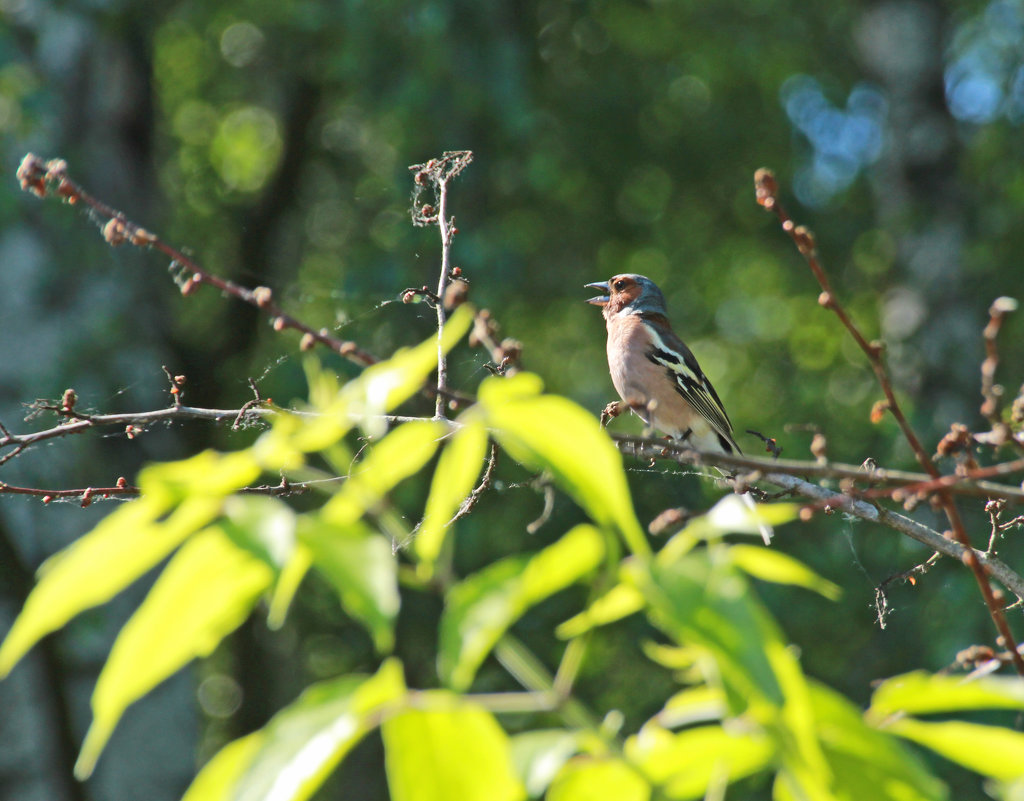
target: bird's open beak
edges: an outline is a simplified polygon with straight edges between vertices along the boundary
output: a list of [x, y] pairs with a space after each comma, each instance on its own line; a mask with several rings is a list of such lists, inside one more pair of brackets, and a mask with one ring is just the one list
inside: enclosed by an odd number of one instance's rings
[[608, 294], [610, 291], [609, 283], [607, 281], [585, 284], [585, 288], [598, 290], [605, 294], [587, 299], [586, 302], [594, 305], [603, 306], [609, 302], [609, 298]]

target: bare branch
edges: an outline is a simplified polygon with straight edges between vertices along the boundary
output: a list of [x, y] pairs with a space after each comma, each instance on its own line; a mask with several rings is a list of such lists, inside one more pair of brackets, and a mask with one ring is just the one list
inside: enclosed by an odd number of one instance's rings
[[[966, 563], [968, 551], [960, 543], [947, 539], [936, 531], [910, 518], [861, 499], [809, 482], [789, 472], [773, 471], [771, 460], [714, 453], [698, 452], [679, 442], [612, 435], [620, 450], [637, 458], [650, 459], [668, 458], [680, 464], [734, 468], [739, 467], [755, 468], [758, 482], [767, 482], [801, 497], [810, 499], [869, 522], [880, 523], [920, 542], [933, 550]], [[1024, 579], [1003, 562], [983, 552], [970, 549], [988, 572], [1017, 596], [1024, 599]], [[808, 462], [804, 464], [807, 474], [830, 467]]]
[[[887, 408], [896, 420], [904, 436], [924, 470], [934, 479], [940, 479], [940, 472], [918, 438], [898, 403], [886, 368], [882, 359], [883, 346], [881, 342], [868, 342], [840, 303], [818, 258], [814, 235], [806, 227], [796, 225], [778, 201], [778, 185], [774, 174], [769, 170], [762, 168], [755, 173], [755, 190], [757, 202], [777, 216], [784, 231], [788, 234], [807, 263], [822, 289], [818, 299], [820, 305], [833, 311], [867, 357], [885, 396]], [[1013, 656], [1015, 668], [1020, 676], [1024, 676], [1024, 660], [1018, 652], [1017, 643], [1006, 621], [1003, 602], [994, 592], [986, 577], [986, 570], [977, 558], [963, 523], [953, 495], [940, 487], [938, 497], [950, 523], [953, 535], [965, 549], [964, 562], [972, 571], [998, 632]]]

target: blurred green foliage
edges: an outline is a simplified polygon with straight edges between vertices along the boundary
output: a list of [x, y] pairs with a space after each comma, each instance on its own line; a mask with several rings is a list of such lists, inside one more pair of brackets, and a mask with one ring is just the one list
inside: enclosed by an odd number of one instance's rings
[[[738, 428], [777, 436], [788, 457], [806, 455], [814, 428], [826, 434], [831, 459], [912, 467], [912, 456], [889, 419], [872, 426], [868, 412], [880, 393], [858, 350], [815, 300], [818, 288], [786, 238], [753, 202], [752, 173], [760, 165], [777, 169], [790, 212], [814, 230], [835, 287], [868, 337], [882, 336], [900, 397], [929, 448], [955, 420], [977, 428], [981, 329], [994, 296], [1022, 296], [1024, 149], [1016, 107], [1020, 3], [888, 4], [597, 0], [381, 2], [64, 3], [8, 2], [0, 38], [0, 140], [10, 173], [26, 150], [65, 158], [85, 185], [216, 272], [249, 285], [266, 284], [304, 321], [334, 329], [382, 356], [427, 338], [435, 322], [429, 308], [395, 302], [403, 288], [435, 283], [438, 262], [437, 231], [409, 226], [410, 165], [463, 146], [477, 153], [473, 167], [454, 184], [455, 260], [470, 281], [472, 302], [489, 308], [549, 390], [597, 411], [614, 395], [604, 364], [603, 327], [580, 285], [626, 270], [648, 274], [665, 289], [673, 322], [712, 378]], [[167, 402], [161, 363], [188, 376], [187, 402], [235, 409], [248, 398], [247, 376], [281, 404], [307, 395], [294, 334], [277, 335], [259, 316], [209, 291], [181, 299], [155, 255], [107, 248], [85, 220], [14, 190], [0, 195], [0, 294], [7, 298], [0, 380], [0, 420], [13, 429], [24, 402], [74, 386], [89, 407], [108, 411], [148, 408]], [[765, 602], [802, 650], [806, 671], [865, 705], [872, 680], [922, 667], [937, 671], [971, 643], [991, 641], [991, 626], [968, 574], [942, 561], [915, 587], [890, 585], [888, 628], [878, 628], [872, 607], [878, 583], [928, 557], [917, 545], [853, 521], [817, 518], [809, 526], [784, 529], [776, 544], [843, 588], [842, 603], [793, 599], [792, 590], [761, 586]], [[200, 757], [258, 726], [311, 681], [376, 669], [370, 637], [315, 578], [299, 586], [289, 619], [271, 647], [245, 628], [202, 669], [236, 681], [242, 701], [226, 718], [208, 714]], [[247, 446], [255, 433], [197, 427], [151, 432], [135, 443], [109, 438], [31, 453], [5, 466], [4, 481], [83, 487], [136, 473], [142, 462]], [[463, 577], [508, 554], [540, 552], [585, 517], [559, 494], [549, 522], [533, 536], [525, 528], [544, 508], [543, 489], [532, 473], [502, 459], [493, 486], [464, 525], [453, 570]], [[619, 708], [634, 731], [657, 710], [635, 698], [635, 685], [666, 686], [664, 672], [621, 657], [621, 647], [647, 631], [627, 621], [594, 634], [578, 691], [597, 708]], [[803, 192], [839, 112], [847, 112], [859, 86], [884, 100], [882, 153], [835, 193]], [[678, 469], [627, 462], [627, 481], [641, 525], [669, 506], [708, 507], [718, 490]], [[29, 568], [93, 525], [79, 509], [20, 509], [4, 522]], [[436, 600], [404, 604], [397, 624], [411, 686], [432, 686]], [[1000, 378], [1011, 397], [1024, 379], [1024, 317], [1017, 315], [1002, 330]], [[820, 89], [821, 131], [801, 128], [785, 104], [794, 85]], [[559, 595], [515, 627], [524, 639], [568, 618], [578, 606]], [[459, 351], [451, 364], [456, 386], [472, 390], [484, 374], [482, 353]], [[394, 494], [401, 509], [422, 509], [430, 482], [405, 482]], [[983, 542], [990, 525], [980, 505], [963, 504], [971, 534]], [[999, 103], [957, 117], [973, 85]], [[954, 794], [977, 794], [977, 783], [958, 774], [950, 779]], [[1004, 560], [1019, 563], [1023, 549], [1010, 535], [1000, 548]], [[533, 645], [548, 665], [558, 656], [542, 639]], [[354, 367], [326, 357], [326, 366], [352, 378]], [[500, 681], [486, 661], [477, 681]], [[921, 520], [942, 527], [940, 516], [919, 508]], [[756, 453], [759, 441], [740, 433], [742, 447]], [[408, 412], [429, 412], [428, 402], [412, 399]]]
[[[92, 695], [93, 718], [76, 765], [76, 777], [87, 779], [125, 710], [193, 658], [207, 656], [269, 596], [269, 620], [281, 626], [298, 582], [312, 569], [333, 586], [343, 609], [366, 628], [384, 659], [373, 676], [352, 673], [314, 684], [258, 731], [229, 742], [202, 768], [184, 800], [310, 799], [362, 738], [380, 728], [389, 795], [398, 801], [458, 799], [700, 799], [738, 782], [770, 790], [774, 799], [947, 799], [948, 791], [896, 737], [908, 739], [989, 779], [989, 792], [1011, 799], [1024, 778], [1024, 734], [991, 722], [921, 720], [910, 715], [1024, 709], [1020, 679], [981, 679], [969, 684], [920, 671], [882, 683], [864, 717], [846, 698], [808, 679], [778, 625], [759, 601], [746, 576], [835, 593], [837, 588], [788, 556], [723, 541], [733, 531], [757, 534], [756, 515], [733, 494], [674, 535], [654, 554], [638, 529], [620, 457], [595, 418], [565, 398], [542, 394], [536, 375], [486, 378], [468, 415], [478, 417], [505, 454], [549, 475], [595, 522], [577, 525], [538, 553], [510, 555], [456, 580], [451, 571], [458, 527], [447, 527], [441, 548], [387, 554], [418, 534], [387, 507], [393, 488], [423, 471], [434, 450], [459, 442], [459, 424], [426, 419], [404, 422], [382, 436], [380, 414], [392, 411], [431, 375], [434, 338], [371, 368], [342, 388], [329, 375], [312, 375], [316, 401], [305, 418], [283, 412], [251, 448], [220, 457], [212, 452], [145, 470], [143, 496], [123, 506], [49, 562], [0, 650], [0, 676], [6, 676], [38, 639], [136, 580], [156, 559], [171, 557], [140, 607], [121, 630]], [[679, 689], [660, 697], [661, 685], [634, 686], [632, 703], [663, 707], [633, 732], [614, 709], [585, 706], [571, 695], [594, 627], [612, 625], [639, 612], [650, 626], [646, 659]], [[402, 569], [408, 587], [444, 596], [434, 661], [441, 690], [406, 686], [403, 674], [404, 643], [393, 637]], [[278, 499], [234, 495], [259, 474], [315, 477], [317, 459], [352, 461], [346, 437], [356, 427], [374, 440], [348, 480], [325, 485], [319, 506], [299, 515]], [[556, 632], [566, 643], [554, 678], [511, 630], [537, 606], [579, 582], [589, 589], [582, 610]], [[478, 672], [493, 652], [507, 676], [495, 693], [472, 693]], [[472, 311], [464, 305], [445, 327], [445, 350], [469, 329]], [[461, 472], [479, 472], [483, 451], [457, 447], [449, 459], [467, 462]], [[496, 716], [528, 719], [515, 737], [530, 744], [517, 749]], [[795, 517], [797, 506], [783, 503], [765, 510], [778, 525]], [[446, 517], [460, 502], [436, 479], [431, 492], [445, 495]], [[635, 643], [621, 645], [620, 659], [643, 659]], [[127, 556], [119, 571], [109, 570], [110, 552]], [[540, 618], [531, 639], [552, 641]], [[149, 543], [135, 546], [141, 527]]]

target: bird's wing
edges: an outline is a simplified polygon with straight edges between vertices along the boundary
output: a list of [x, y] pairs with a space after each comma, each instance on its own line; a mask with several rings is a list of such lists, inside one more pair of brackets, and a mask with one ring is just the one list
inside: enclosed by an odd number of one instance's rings
[[671, 330], [645, 322], [651, 335], [651, 349], [647, 355], [650, 361], [665, 368], [674, 381], [676, 390], [713, 428], [720, 435], [734, 447], [737, 453], [741, 452], [732, 435], [732, 424], [715, 389], [703, 372], [690, 350]]

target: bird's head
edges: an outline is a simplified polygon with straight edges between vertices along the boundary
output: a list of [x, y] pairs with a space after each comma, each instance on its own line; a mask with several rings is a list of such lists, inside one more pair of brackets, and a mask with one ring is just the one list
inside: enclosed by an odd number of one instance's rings
[[585, 285], [585, 288], [601, 290], [604, 294], [589, 299], [585, 302], [602, 307], [606, 320], [617, 314], [666, 314], [666, 305], [664, 297], [657, 285], [647, 277], [636, 274], [621, 274], [613, 277], [606, 282], [598, 282]]

